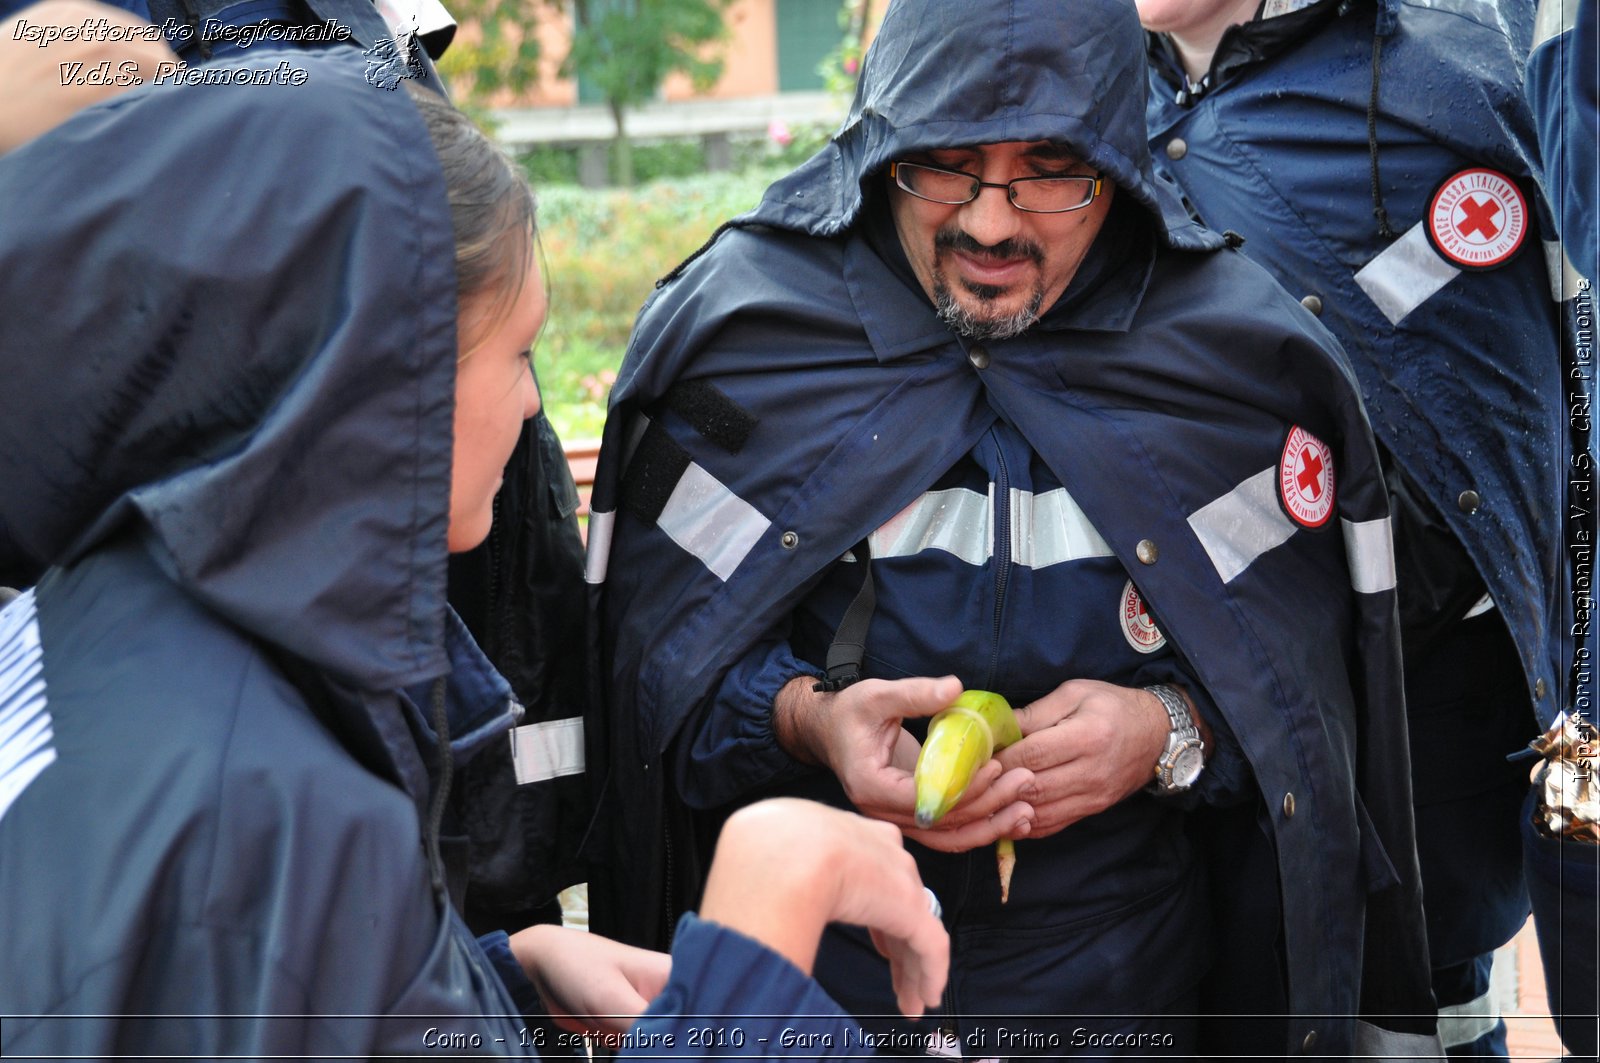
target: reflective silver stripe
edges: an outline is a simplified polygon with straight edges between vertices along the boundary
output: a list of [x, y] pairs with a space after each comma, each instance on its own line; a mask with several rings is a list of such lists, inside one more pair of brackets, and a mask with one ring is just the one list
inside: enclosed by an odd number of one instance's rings
[[1231, 582], [1262, 554], [1288, 540], [1297, 527], [1283, 512], [1278, 501], [1278, 468], [1271, 466], [1241, 483], [1235, 489], [1206, 505], [1189, 517], [1188, 521], [1224, 583]]
[[1355, 1023], [1354, 1056], [1368, 1063], [1420, 1059], [1435, 1059], [1445, 1055], [1436, 1035], [1410, 1034], [1387, 1030], [1358, 1019]]
[[927, 492], [870, 535], [869, 546], [873, 558], [902, 557], [933, 549], [945, 551], [972, 565], [980, 565], [992, 554], [993, 524], [990, 497], [968, 489], [954, 488]]
[[591, 514], [588, 519], [585, 564], [585, 581], [590, 584], [603, 584], [606, 580], [615, 516], [615, 511]]
[[658, 526], [679, 545], [698, 558], [723, 581], [727, 580], [770, 526], [770, 521], [751, 505], [739, 497], [698, 464], [691, 463], [675, 486], [658, 519]]
[[1496, 608], [1496, 604], [1490, 594], [1486, 593], [1465, 613], [1462, 619], [1470, 619], [1487, 613]]
[[1441, 1007], [1439, 1011], [1438, 1029], [1440, 1041], [1446, 1049], [1468, 1044], [1494, 1030], [1499, 1020], [1498, 1012], [1493, 1003], [1491, 990], [1468, 1002]]
[[1341, 519], [1352, 586], [1359, 593], [1370, 594], [1394, 589], [1396, 585], [1396, 569], [1391, 520], [1386, 517], [1377, 520], [1362, 522], [1353, 522]]
[[1533, 49], [1537, 49], [1540, 45], [1564, 32], [1574, 29], [1579, 5], [1578, 0], [1542, 0], [1538, 6], [1533, 38]]
[[[927, 492], [872, 534], [870, 544], [873, 558], [910, 556], [932, 549], [942, 550], [974, 566], [981, 565], [992, 556], [995, 528], [992, 482], [987, 495], [961, 487]], [[1065, 562], [1114, 554], [1064, 487], [1037, 494], [1014, 488], [1008, 490], [1011, 560], [1017, 565], [1037, 570]]]
[[1575, 299], [1580, 290], [1581, 276], [1566, 254], [1563, 244], [1559, 241], [1544, 241], [1543, 245], [1553, 301], [1560, 303]]
[[1434, 251], [1426, 235], [1425, 222], [1420, 222], [1354, 274], [1356, 281], [1392, 324], [1397, 324], [1413, 310], [1430, 297], [1460, 272]]
[[4, 816], [20, 795], [57, 758], [53, 745], [53, 723], [49, 715], [42, 669], [42, 654], [34, 595], [30, 589], [0, 612], [0, 819]]
[[1266, 0], [1260, 18], [1264, 20], [1301, 10], [1312, 5], [1317, 0]]
[[512, 757], [516, 781], [520, 785], [583, 773], [585, 769], [584, 727], [582, 718], [567, 718], [515, 727], [510, 735]]
[[1012, 538], [1012, 557], [1017, 564], [1037, 570], [1061, 563], [1085, 558], [1114, 556], [1112, 550], [1065, 488], [1058, 488], [1040, 494], [1014, 489], [1010, 490], [1010, 507]]

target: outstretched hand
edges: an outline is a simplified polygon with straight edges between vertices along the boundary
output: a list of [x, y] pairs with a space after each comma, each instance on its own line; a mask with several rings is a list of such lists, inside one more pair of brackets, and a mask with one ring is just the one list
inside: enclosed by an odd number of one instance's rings
[[732, 815], [722, 829], [699, 914], [764, 943], [810, 975], [823, 928], [831, 921], [866, 927], [878, 951], [888, 960], [899, 1008], [913, 1019], [939, 1003], [948, 973], [949, 940], [942, 924], [932, 912], [914, 861], [895, 827], [812, 802], [795, 799], [774, 799], [753, 804]]
[[625, 1032], [667, 983], [672, 961], [667, 954], [628, 946], [585, 931], [550, 925], [536, 925], [510, 936], [511, 950], [535, 986], [550, 1018], [560, 1027], [573, 1032], [599, 1034]]
[[[44, 133], [92, 103], [151, 80], [163, 64], [176, 67], [179, 61], [155, 27], [123, 9], [91, 0], [43, 0], [0, 22], [0, 109], [0, 155]], [[102, 20], [117, 33], [88, 36], [78, 31], [93, 20]], [[68, 77], [70, 70], [93, 72], [98, 66], [112, 71], [108, 78]]]
[[991, 844], [1001, 837], [1028, 837], [1034, 810], [1029, 804], [1034, 779], [1030, 769], [991, 760], [978, 771], [960, 802], [929, 830], [916, 828], [914, 769], [920, 745], [902, 726], [903, 719], [933, 716], [953, 702], [962, 689], [959, 679], [949, 676], [935, 679], [863, 680], [835, 693], [816, 693], [809, 678], [796, 679], [784, 687], [775, 703], [773, 717], [778, 742], [797, 760], [828, 767], [836, 775], [853, 805], [864, 815], [897, 825], [909, 837], [932, 848], [955, 853]]

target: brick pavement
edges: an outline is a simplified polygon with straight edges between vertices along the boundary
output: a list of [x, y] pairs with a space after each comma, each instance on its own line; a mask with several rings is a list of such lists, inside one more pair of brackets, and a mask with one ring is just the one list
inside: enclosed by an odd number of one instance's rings
[[1561, 1058], [1563, 1048], [1549, 1014], [1549, 1005], [1545, 995], [1545, 981], [1533, 924], [1530, 919], [1513, 941], [1497, 953], [1496, 962], [1498, 969], [1503, 961], [1509, 960], [1504, 974], [1497, 970], [1495, 982], [1502, 995], [1502, 1007], [1508, 1030], [1508, 1053], [1513, 1060], [1543, 1061]]

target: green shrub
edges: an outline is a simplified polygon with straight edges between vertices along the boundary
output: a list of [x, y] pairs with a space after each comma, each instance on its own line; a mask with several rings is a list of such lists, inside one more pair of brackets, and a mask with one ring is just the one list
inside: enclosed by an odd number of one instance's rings
[[641, 185], [657, 180], [690, 177], [703, 173], [706, 168], [705, 154], [702, 142], [697, 139], [680, 138], [672, 140], [649, 143], [633, 143], [632, 148], [632, 161], [635, 183]]
[[573, 148], [541, 145], [520, 154], [516, 159], [535, 188], [541, 190], [552, 184], [576, 184], [578, 180], [578, 152]]
[[786, 171], [782, 167], [656, 181], [631, 190], [587, 190], [575, 186], [550, 184], [539, 189], [539, 222], [551, 289], [551, 312], [535, 356], [546, 410], [564, 442], [598, 438], [603, 423], [605, 398], [624, 353], [635, 316], [657, 280], [703, 244], [721, 223], [755, 205], [768, 184]]

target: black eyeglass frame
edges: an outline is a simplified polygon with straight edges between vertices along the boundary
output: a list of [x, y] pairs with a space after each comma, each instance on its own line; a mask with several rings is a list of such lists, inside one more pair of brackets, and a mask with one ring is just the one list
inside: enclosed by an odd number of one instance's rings
[[[1099, 172], [1089, 175], [1040, 176], [1017, 178], [1005, 183], [983, 182], [979, 177], [964, 171], [948, 169], [927, 164], [897, 161], [890, 164], [890, 176], [901, 190], [922, 200], [943, 205], [964, 205], [977, 199], [984, 188], [1006, 189], [1008, 201], [1013, 208], [1028, 213], [1051, 214], [1071, 212], [1089, 207], [1102, 192], [1103, 174]], [[1015, 186], [1024, 183], [1046, 181], [1093, 182], [1089, 194], [1085, 201], [1074, 206], [1050, 210], [1025, 207], [1017, 203]], [[901, 167], [910, 167], [935, 173], [966, 178], [973, 182], [973, 192], [966, 199], [952, 200], [934, 198], [910, 188], [901, 176]]]

